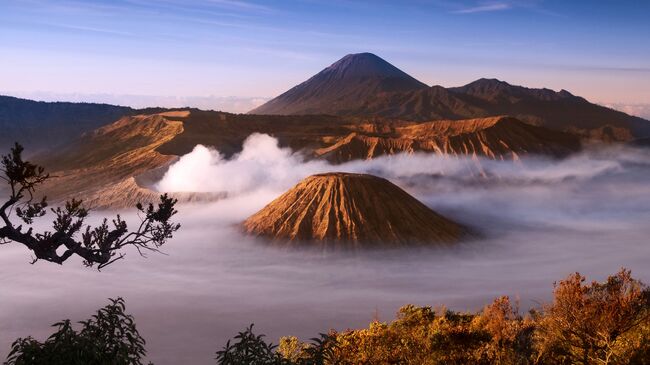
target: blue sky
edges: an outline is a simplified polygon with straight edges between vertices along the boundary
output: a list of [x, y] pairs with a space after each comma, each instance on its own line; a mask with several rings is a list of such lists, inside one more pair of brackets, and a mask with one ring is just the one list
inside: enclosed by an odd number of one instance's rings
[[277, 95], [348, 53], [373, 52], [429, 85], [458, 86], [482, 77], [495, 77], [512, 83], [535, 87], [564, 88], [594, 101], [625, 104], [650, 104], [650, 1], [599, 1], [505, 0], [483, 1], [416, 0], [410, 1], [297, 0], [277, 1], [244, 0], [137, 0], [95, 1], [67, 0], [0, 0], [0, 91], [25, 96], [48, 95], [52, 98], [99, 99], [106, 95], [121, 96], [127, 104], [129, 96], [150, 97], [143, 102], [165, 104], [172, 100], [191, 101], [193, 97], [268, 97]]

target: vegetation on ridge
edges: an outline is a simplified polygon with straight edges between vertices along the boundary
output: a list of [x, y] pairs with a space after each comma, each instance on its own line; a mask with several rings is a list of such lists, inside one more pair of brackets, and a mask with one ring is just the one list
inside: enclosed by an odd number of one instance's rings
[[[584, 277], [576, 273], [555, 284], [554, 300], [522, 316], [508, 297], [500, 297], [478, 313], [460, 313], [447, 310], [434, 311], [431, 307], [404, 306], [399, 311], [395, 320], [389, 323], [374, 321], [366, 329], [331, 332], [325, 337], [326, 341], [306, 344], [293, 337], [282, 338], [274, 354], [247, 362], [252, 364], [509, 364], [650, 364], [650, 289], [630, 275], [630, 271], [623, 269], [602, 283], [596, 282], [586, 283]], [[249, 349], [236, 345], [225, 348], [226, 354], [235, 358]], [[327, 359], [317, 361], [311, 354], [315, 351], [328, 354]], [[226, 356], [222, 351], [219, 364], [236, 364], [225, 360]]]

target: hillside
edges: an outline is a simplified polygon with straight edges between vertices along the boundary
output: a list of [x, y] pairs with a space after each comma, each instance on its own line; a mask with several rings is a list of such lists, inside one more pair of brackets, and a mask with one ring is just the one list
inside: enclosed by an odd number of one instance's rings
[[453, 121], [444, 120], [421, 123], [368, 123], [352, 126], [353, 132], [337, 140], [332, 145], [313, 151], [316, 155], [332, 162], [339, 163], [357, 159], [368, 159], [388, 154], [422, 152], [444, 155], [464, 155], [481, 156], [493, 159], [518, 159], [519, 155], [534, 154], [557, 157], [563, 157], [580, 150], [581, 146], [579, 138], [570, 134], [530, 125], [510, 117], [494, 117], [489, 118]]
[[[120, 208], [133, 206], [138, 202], [146, 203], [158, 200], [159, 194], [145, 187], [157, 170], [165, 167], [176, 160], [177, 156], [160, 154], [156, 149], [183, 131], [182, 123], [172, 119], [188, 115], [188, 111], [179, 111], [154, 114], [123, 117], [117, 121], [87, 134], [59, 151], [40, 157], [39, 162], [54, 176], [45, 184], [40, 192], [44, 193], [55, 202], [72, 196], [83, 199], [93, 208]], [[182, 202], [214, 200], [224, 196], [221, 194], [171, 194]]]
[[249, 234], [267, 237], [283, 245], [297, 245], [310, 242], [331, 247], [354, 247], [392, 245], [447, 243], [458, 241], [465, 231], [463, 227], [436, 213], [398, 187], [384, 179], [370, 175], [342, 173], [325, 173], [311, 176], [305, 179], [246, 220], [243, 224], [244, 230]]
[[[281, 147], [288, 147], [303, 154], [306, 159], [324, 159], [336, 163], [372, 158], [388, 154], [422, 152], [450, 155], [463, 155], [480, 156], [493, 159], [515, 159], [527, 154], [539, 154], [556, 157], [561, 157], [580, 150], [580, 140], [573, 135], [527, 124], [510, 117], [500, 117], [455, 121], [409, 122], [389, 119], [324, 116], [264, 116], [190, 110], [123, 117], [113, 123], [88, 133], [63, 147], [38, 156], [37, 161], [55, 176], [45, 187], [45, 192], [54, 200], [76, 195], [84, 198], [100, 207], [121, 207], [131, 205], [137, 197], [156, 197], [156, 193], [148, 189], [170, 164], [180, 156], [189, 153], [198, 144], [214, 147], [228, 158], [241, 151], [243, 141], [253, 133], [266, 133], [278, 139]], [[182, 201], [213, 200], [221, 195], [177, 195]]]
[[561, 157], [580, 150], [580, 139], [570, 134], [530, 125], [510, 117], [498, 117], [459, 121], [410, 122], [383, 118], [370, 118], [323, 116], [276, 116], [240, 115], [217, 112], [192, 111], [186, 118], [181, 118], [184, 127], [181, 133], [159, 147], [158, 151], [164, 154], [179, 155], [189, 153], [196, 144], [212, 146], [228, 156], [240, 151], [242, 143], [251, 133], [266, 133], [278, 138], [281, 146], [303, 151], [308, 158], [325, 158], [332, 162], [339, 163], [357, 159], [365, 159], [387, 154], [419, 151], [458, 155], [467, 154], [499, 159], [512, 159], [515, 155], [540, 154]]

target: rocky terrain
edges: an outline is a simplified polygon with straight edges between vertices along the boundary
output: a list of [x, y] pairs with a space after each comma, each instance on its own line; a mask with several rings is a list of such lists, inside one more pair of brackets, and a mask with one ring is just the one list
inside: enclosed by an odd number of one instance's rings
[[[41, 155], [38, 159], [51, 173], [52, 177], [43, 187], [42, 192], [55, 202], [72, 196], [83, 199], [90, 208], [120, 208], [133, 206], [138, 202], [146, 203], [157, 201], [160, 194], [147, 188], [157, 170], [166, 166], [176, 160], [176, 156], [162, 154], [156, 151], [158, 147], [183, 131], [182, 122], [169, 119], [190, 115], [186, 110], [148, 115], [138, 115], [121, 118], [116, 122], [96, 130], [88, 134], [54, 154]], [[207, 201], [217, 199], [223, 194], [171, 193], [182, 202], [189, 202], [198, 200]]]
[[573, 135], [527, 124], [511, 117], [494, 117], [488, 118], [452, 121], [444, 120], [420, 123], [409, 122], [393, 123], [366, 123], [349, 126], [351, 133], [338, 139], [330, 146], [315, 150], [314, 153], [318, 156], [337, 163], [358, 159], [368, 159], [389, 154], [422, 152], [456, 156], [461, 155], [480, 156], [496, 159], [518, 159], [520, 155], [535, 154], [558, 157], [563, 157], [580, 150], [581, 146], [580, 139]]
[[[199, 144], [213, 147], [228, 157], [240, 151], [244, 140], [252, 133], [266, 133], [277, 138], [282, 146], [301, 152], [305, 159], [325, 159], [333, 163], [372, 158], [388, 154], [421, 152], [445, 155], [465, 155], [514, 160], [525, 154], [540, 154], [556, 157], [562, 157], [581, 149], [580, 139], [574, 135], [527, 124], [509, 116], [457, 121], [410, 122], [380, 118], [367, 118], [320, 116], [268, 116], [244, 115], [193, 110], [181, 110], [154, 114], [129, 116], [87, 134], [63, 148], [38, 156], [37, 160], [55, 176], [43, 189], [54, 201], [74, 196], [83, 198], [95, 207], [127, 207], [138, 201], [154, 201], [159, 194], [149, 189], [171, 164]], [[182, 201], [214, 200], [224, 195], [217, 192], [213, 194], [175, 194]]]
[[305, 179], [246, 220], [243, 224], [244, 230], [249, 234], [271, 238], [281, 245], [290, 245], [313, 244], [329, 247], [344, 247], [349, 248], [380, 245], [393, 245], [449, 243], [457, 241], [466, 231], [462, 226], [436, 213], [401, 189], [387, 180], [372, 175], [341, 173], [325, 173], [311, 176]]

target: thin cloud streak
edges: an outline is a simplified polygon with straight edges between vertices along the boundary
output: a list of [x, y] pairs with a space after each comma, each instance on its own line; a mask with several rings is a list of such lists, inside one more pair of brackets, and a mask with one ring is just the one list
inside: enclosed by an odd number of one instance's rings
[[78, 31], [84, 31], [97, 33], [111, 35], [115, 35], [129, 37], [136, 36], [133, 33], [109, 29], [93, 27], [84, 26], [80, 25], [66, 24], [51, 23], [43, 22], [42, 25], [46, 26]]
[[208, 0], [208, 2], [220, 6], [231, 8], [250, 10], [272, 11], [273, 9], [267, 6], [262, 5], [249, 2], [234, 0]]
[[486, 12], [490, 12], [507, 10], [512, 9], [511, 4], [507, 3], [492, 3], [488, 4], [476, 6], [454, 11], [451, 13], [458, 14], [469, 14]]

